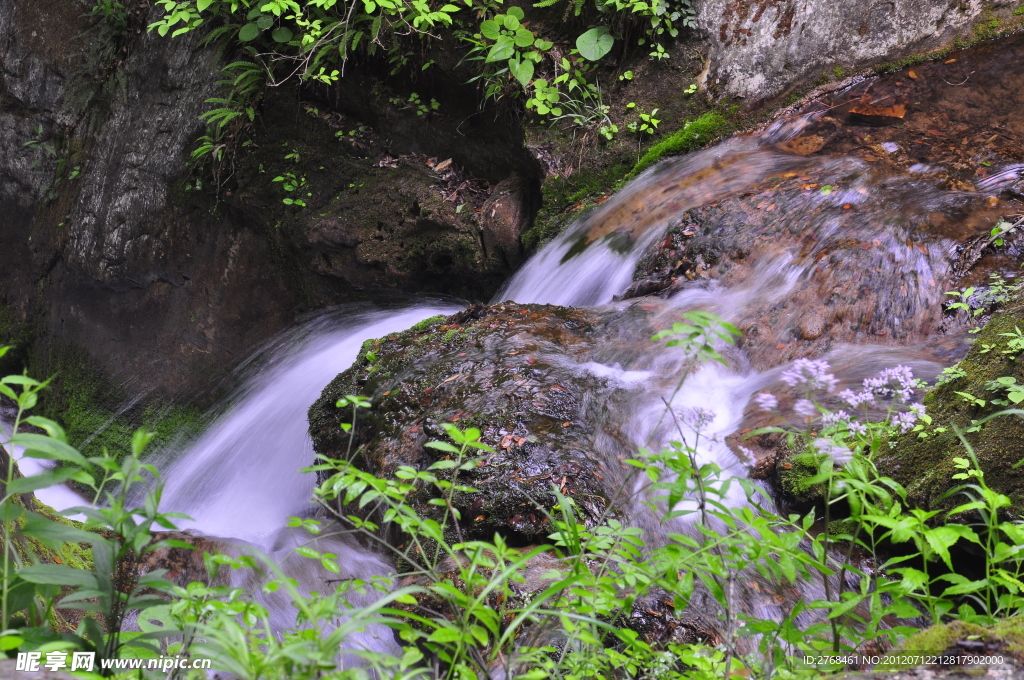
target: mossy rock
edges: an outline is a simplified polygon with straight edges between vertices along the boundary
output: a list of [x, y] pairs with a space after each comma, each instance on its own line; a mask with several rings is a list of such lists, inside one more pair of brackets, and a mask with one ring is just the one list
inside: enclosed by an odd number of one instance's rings
[[[992, 626], [982, 626], [958, 620], [947, 624], [931, 626], [909, 637], [892, 655], [937, 655], [942, 654], [973, 655], [984, 656], [994, 654], [1001, 655], [1007, 663], [1021, 663], [1024, 659], [1024, 617], [1018, 616], [1002, 620]], [[896, 670], [910, 667], [905, 665], [879, 665], [875, 670]]]
[[[479, 306], [445, 319], [435, 319], [366, 344], [353, 366], [329, 384], [309, 412], [310, 430], [317, 453], [336, 459], [345, 456], [349, 443], [338, 423], [351, 420], [351, 412], [342, 412], [334, 405], [344, 395], [364, 395], [372, 401], [372, 407], [359, 415], [354, 444], [361, 451], [356, 464], [377, 475], [390, 475], [402, 464], [424, 469], [446, 454], [424, 446], [427, 441], [446, 439], [440, 423], [451, 422], [462, 428], [479, 427], [483, 442], [496, 450], [484, 456], [480, 467], [461, 474], [459, 480], [480, 492], [455, 494], [454, 504], [462, 515], [462, 536], [490, 540], [497, 531], [515, 545], [546, 542], [553, 529], [549, 517], [558, 501], [554, 487], [575, 501], [580, 520], [589, 526], [602, 520], [628, 469], [615, 456], [632, 456], [604, 414], [621, 392], [614, 381], [579, 368], [594, 358], [594, 348], [620, 342], [608, 315], [637, 315], [642, 326], [645, 312], [628, 310], [602, 314], [562, 307], [508, 303], [491, 307]], [[413, 500], [418, 511], [429, 516], [441, 511], [426, 494]], [[650, 327], [642, 327], [637, 336], [649, 347]]]
[[[891, 448], [877, 460], [879, 471], [904, 485], [908, 492], [908, 500], [916, 506], [927, 509], [949, 509], [965, 501], [965, 496], [948, 493], [962, 483], [951, 478], [957, 472], [953, 459], [970, 457], [953, 427], [966, 431], [972, 424], [1006, 408], [992, 403], [992, 399], [1006, 396], [987, 390], [987, 383], [1003, 376], [1014, 377], [1018, 384], [1024, 384], [1024, 364], [1019, 356], [1004, 353], [1009, 339], [1002, 335], [1024, 327], [1024, 295], [993, 316], [978, 335], [972, 349], [958, 365], [964, 375], [937, 387], [926, 396], [924, 402], [933, 422], [924, 433], [907, 433], [891, 443]], [[964, 434], [973, 449], [989, 486], [1012, 499], [1011, 516], [1020, 516], [1024, 507], [1024, 467], [1015, 467], [1024, 457], [1024, 418], [1006, 414], [990, 420], [974, 432]], [[985, 407], [969, 404], [958, 392], [967, 393], [985, 401]]]

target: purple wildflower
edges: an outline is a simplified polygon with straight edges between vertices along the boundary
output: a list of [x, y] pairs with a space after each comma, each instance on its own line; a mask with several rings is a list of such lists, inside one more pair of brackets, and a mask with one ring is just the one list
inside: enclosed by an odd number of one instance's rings
[[838, 381], [833, 374], [826, 372], [831, 368], [826, 360], [811, 360], [802, 358], [796, 360], [790, 368], [782, 372], [780, 379], [792, 388], [798, 385], [806, 385], [811, 389], [824, 389], [831, 392], [838, 385]]
[[794, 406], [794, 412], [801, 416], [809, 418], [816, 417], [819, 413], [817, 408], [813, 402], [807, 399], [799, 399]]
[[848, 403], [850, 406], [855, 408], [866, 403], [874, 403], [874, 394], [869, 390], [864, 390], [858, 393], [854, 393], [851, 389], [846, 389], [839, 393], [838, 396]]
[[913, 429], [914, 425], [923, 413], [925, 409], [922, 404], [910, 404], [910, 410], [893, 414], [891, 418], [891, 423], [893, 427], [898, 428], [901, 433], [905, 433]]
[[864, 380], [865, 391], [870, 390], [876, 397], [892, 398], [905, 403], [911, 399], [918, 382], [913, 376], [912, 369], [906, 366], [901, 365], [885, 369], [876, 376]]
[[754, 402], [758, 407], [760, 409], [764, 411], [770, 411], [775, 409], [778, 404], [778, 400], [772, 393], [762, 392], [754, 397]]
[[840, 410], [835, 412], [825, 414], [822, 418], [822, 426], [827, 427], [844, 424], [852, 418], [845, 410]]
[[701, 432], [710, 424], [714, 421], [715, 413], [709, 409], [698, 407], [686, 408], [681, 409], [681, 414], [682, 420], [696, 432]]
[[850, 449], [827, 438], [818, 438], [813, 443], [814, 448], [820, 453], [831, 456], [837, 462], [842, 463], [848, 461], [852, 456]]

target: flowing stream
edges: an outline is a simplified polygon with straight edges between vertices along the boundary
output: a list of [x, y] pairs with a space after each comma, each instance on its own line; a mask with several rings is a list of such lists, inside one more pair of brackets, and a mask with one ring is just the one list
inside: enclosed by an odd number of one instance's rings
[[[708, 309], [743, 328], [748, 339], [728, 353], [730, 365], [708, 364], [693, 373], [677, 393], [674, 388], [684, 364], [677, 353], [651, 344], [643, 360], [600, 352], [583, 369], [629, 386], [635, 397], [612, 414], [635, 447], [659, 445], [671, 436], [661, 400], [671, 398], [676, 409], [701, 408], [711, 412], [699, 455], [741, 476], [749, 464], [727, 440], [749, 418], [752, 394], [770, 387], [794, 357], [794, 334], [813, 339], [844, 386], [852, 386], [879, 369], [901, 363], [912, 366], [919, 377], [929, 378], [951, 361], [949, 352], [923, 342], [934, 330], [944, 284], [950, 281], [956, 240], [943, 231], [941, 215], [955, 220], [985, 196], [971, 192], [942, 191], [918, 179], [880, 175], [855, 158], [793, 155], [776, 146], [800, 133], [814, 115], [780, 122], [759, 135], [738, 136], [712, 148], [654, 166], [538, 252], [506, 283], [494, 301], [625, 308], [642, 303], [667, 328], [687, 310]], [[225, 402], [230, 404], [185, 451], [170, 452], [164, 462], [164, 509], [191, 515], [184, 527], [205, 535], [252, 546], [279, 559], [309, 590], [326, 578], [307, 559], [300, 564], [286, 558], [295, 543], [309, 539], [287, 528], [287, 518], [309, 512], [313, 478], [298, 469], [314, 462], [305, 412], [326, 384], [353, 362], [363, 341], [406, 329], [424, 318], [456, 311], [459, 305], [425, 300], [397, 310], [354, 306], [327, 311], [280, 336], [241, 368], [242, 386]], [[618, 301], [646, 257], [668, 239], [685, 211], [710, 205], [738, 210], [764, 193], [769, 207], [746, 219], [738, 212], [714, 228], [715, 213], [708, 213], [708, 238], [728, 238], [731, 228], [745, 244], [735, 266], [724, 274], [709, 266], [691, 280], [681, 277], [665, 295]], [[365, 578], [391, 570], [385, 559], [353, 543], [341, 541], [331, 547], [350, 576]], [[789, 193], [765, 182], [775, 176], [811, 180], [843, 187], [832, 193], [797, 188]], [[883, 305], [862, 296], [831, 303], [858, 286], [891, 295], [899, 304]], [[357, 644], [389, 649], [387, 638], [368, 635]], [[827, 330], [815, 334], [811, 322], [828, 313]], [[282, 626], [289, 618], [286, 606], [276, 614]], [[43, 498], [58, 507], [69, 499]], [[879, 309], [865, 317], [864, 305]]]

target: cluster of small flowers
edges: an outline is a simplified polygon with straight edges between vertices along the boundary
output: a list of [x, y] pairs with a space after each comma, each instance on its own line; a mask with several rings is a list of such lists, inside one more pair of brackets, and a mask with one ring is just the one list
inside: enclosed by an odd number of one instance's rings
[[794, 405], [794, 412], [803, 417], [808, 418], [812, 418], [819, 415], [819, 411], [816, 405], [810, 399], [799, 399]]
[[798, 385], [806, 385], [811, 389], [823, 389], [831, 392], [838, 384], [838, 380], [829, 372], [830, 366], [826, 360], [811, 360], [802, 358], [795, 361], [792, 367], [782, 372], [780, 379], [792, 388]]
[[876, 398], [890, 398], [902, 403], [908, 403], [912, 398], [915, 389], [918, 385], [918, 381], [913, 377], [912, 370], [906, 366], [900, 365], [893, 368], [884, 369], [877, 376], [863, 380], [864, 389], [856, 393], [851, 390], [844, 390], [838, 394], [843, 399], [854, 408], [867, 403], [874, 403]]
[[820, 453], [831, 456], [836, 462], [845, 463], [852, 457], [852, 453], [850, 449], [828, 438], [818, 438], [812, 444], [815, 449]]
[[[885, 369], [876, 376], [864, 380], [864, 390], [856, 393], [848, 389], [838, 395], [852, 407], [875, 403], [876, 398], [891, 398], [895, 401], [909, 406], [909, 410], [891, 413], [890, 424], [902, 433], [909, 432], [924, 412], [924, 406], [920, 404], [908, 404], [918, 383], [909, 367], [903, 365]], [[805, 359], [799, 359], [781, 375], [781, 380], [791, 387], [803, 384], [813, 389], [824, 389], [830, 392], [839, 383], [829, 371], [830, 366], [826, 360], [813, 361]], [[823, 427], [845, 426], [848, 431], [860, 435], [867, 434], [867, 427], [844, 410], [821, 414], [821, 423]], [[821, 413], [814, 401], [804, 398], [794, 403], [794, 413], [805, 418], [815, 418]], [[778, 398], [769, 392], [761, 392], [754, 397], [754, 404], [763, 411], [772, 411], [778, 407]]]
[[908, 411], [894, 413], [891, 418], [891, 425], [899, 429], [902, 434], [912, 430], [916, 422], [924, 412], [925, 408], [920, 404], [911, 404]]
[[700, 432], [706, 429], [715, 419], [715, 414], [712, 410], [700, 407], [688, 407], [680, 410], [680, 414], [683, 421], [695, 431]]
[[840, 425], [844, 425], [849, 431], [861, 435], [866, 434], [867, 429], [864, 424], [859, 422], [843, 409], [823, 415], [821, 421], [823, 427], [831, 427]]
[[778, 399], [771, 393], [764, 392], [754, 396], [754, 401], [758, 408], [764, 411], [770, 411], [775, 409], [778, 405]]

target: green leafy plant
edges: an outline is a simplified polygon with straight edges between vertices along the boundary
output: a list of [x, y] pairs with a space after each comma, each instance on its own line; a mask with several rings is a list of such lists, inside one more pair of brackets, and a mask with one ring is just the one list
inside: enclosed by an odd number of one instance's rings
[[[307, 187], [307, 181], [305, 177], [295, 175], [295, 173], [287, 172], [282, 175], [275, 177], [271, 182], [280, 183], [285, 192], [296, 193], [300, 192]], [[300, 207], [305, 207], [307, 205], [303, 199], [291, 196], [287, 196], [281, 200], [286, 205], [294, 205]], [[312, 196], [312, 192], [306, 192], [307, 198]]]
[[[149, 552], [164, 547], [192, 547], [179, 541], [156, 541], [155, 528], [174, 529], [173, 519], [181, 515], [158, 511], [161, 489], [157, 470], [139, 459], [153, 434], [141, 430], [135, 433], [130, 450], [121, 461], [107, 452], [87, 458], [69, 445], [64, 431], [55, 421], [30, 414], [46, 384], [22, 375], [0, 378], [0, 393], [17, 405], [11, 435], [0, 443], [7, 449], [21, 449], [24, 456], [52, 461], [56, 467], [26, 478], [17, 474], [13, 457], [5, 454], [4, 496], [0, 503], [3, 528], [2, 585], [0, 589], [1, 648], [10, 651], [93, 651], [102, 659], [117, 659], [128, 646], [155, 653], [151, 635], [123, 635], [127, 619], [141, 612], [167, 603], [173, 585], [159, 568], [140, 576], [140, 567]], [[85, 516], [84, 523], [70, 522], [25, 499], [28, 493], [70, 481], [89, 491], [92, 503], [68, 509], [64, 514]], [[64, 621], [56, 612], [75, 609], [85, 613], [74, 633], [54, 628], [54, 621]], [[90, 561], [80, 565], [64, 564], [69, 548], [90, 555]], [[136, 487], [150, 488], [139, 505], [131, 502]]]

